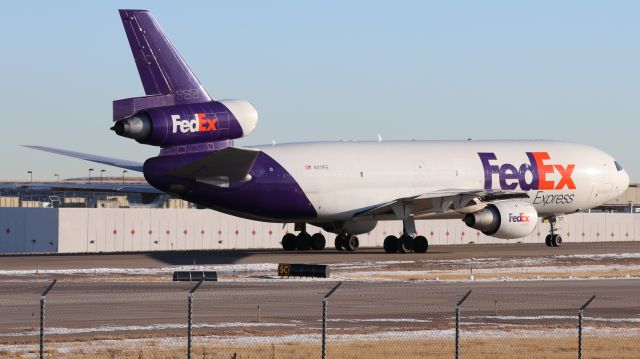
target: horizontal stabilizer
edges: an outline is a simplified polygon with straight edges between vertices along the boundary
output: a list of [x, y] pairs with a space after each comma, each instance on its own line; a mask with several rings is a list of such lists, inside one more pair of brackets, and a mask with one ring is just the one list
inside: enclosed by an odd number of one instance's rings
[[80, 159], [99, 163], [111, 166], [118, 167], [139, 172], [143, 172], [143, 163], [119, 159], [108, 157], [89, 154], [73, 151], [43, 146], [24, 145], [24, 147], [57, 154]]

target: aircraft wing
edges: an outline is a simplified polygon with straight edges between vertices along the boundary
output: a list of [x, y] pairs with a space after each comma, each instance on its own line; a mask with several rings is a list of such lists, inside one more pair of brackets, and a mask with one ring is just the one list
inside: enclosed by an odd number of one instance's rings
[[143, 172], [143, 163], [132, 161], [108, 157], [96, 155], [61, 149], [43, 146], [25, 145], [24, 147], [57, 154], [80, 159], [99, 163], [111, 166], [118, 167], [139, 172]]
[[133, 184], [96, 183], [18, 183], [16, 184], [0, 184], [0, 189], [27, 189], [35, 191], [41, 190], [44, 191], [59, 191], [82, 192], [115, 192], [128, 193], [151, 194], [163, 194], [165, 193], [145, 183]]
[[404, 218], [410, 215], [416, 217], [429, 216], [443, 214], [451, 210], [456, 210], [461, 213], [465, 213], [483, 208], [489, 202], [502, 199], [525, 198], [530, 198], [526, 192], [518, 191], [492, 190], [478, 189], [444, 189], [405, 198], [401, 198], [369, 208], [353, 216], [358, 218], [367, 217], [383, 217]]

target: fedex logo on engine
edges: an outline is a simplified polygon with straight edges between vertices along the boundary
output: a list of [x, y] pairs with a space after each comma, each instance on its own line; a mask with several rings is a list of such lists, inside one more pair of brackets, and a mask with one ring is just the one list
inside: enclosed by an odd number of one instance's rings
[[172, 123], [172, 132], [177, 134], [179, 130], [182, 134], [188, 133], [209, 132], [218, 130], [218, 119], [215, 113], [198, 113], [188, 116], [188, 119], [181, 119], [179, 115], [171, 115]]
[[[519, 186], [523, 191], [538, 190], [560, 190], [564, 188], [572, 190], [577, 189], [572, 178], [572, 174], [575, 168], [575, 164], [569, 164], [565, 165], [552, 163], [550, 155], [546, 152], [525, 152], [530, 163], [523, 163], [517, 166], [510, 163], [496, 164], [497, 158], [495, 153], [489, 152], [478, 152], [484, 171], [484, 189], [493, 189], [493, 182], [496, 177], [502, 190], [514, 190]], [[556, 181], [551, 178], [558, 178], [558, 174], [560, 178]]]
[[530, 217], [524, 214], [526, 213], [521, 212], [518, 214], [514, 215], [513, 213], [509, 213], [509, 222], [519, 222], [526, 223], [530, 222], [529, 218]]

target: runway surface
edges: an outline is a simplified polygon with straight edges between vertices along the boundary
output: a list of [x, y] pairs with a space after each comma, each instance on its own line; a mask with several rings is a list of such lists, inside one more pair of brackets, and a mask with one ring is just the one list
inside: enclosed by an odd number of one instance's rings
[[426, 254], [387, 254], [380, 248], [364, 248], [354, 252], [339, 252], [334, 249], [328, 249], [320, 251], [286, 252], [281, 250], [257, 251], [206, 251], [115, 254], [49, 255], [8, 255], [0, 256], [0, 270], [32, 270], [36, 268], [45, 269], [104, 268], [148, 268], [187, 265], [274, 263], [304, 263], [327, 264], [347, 262], [384, 261], [402, 261], [486, 258], [503, 258], [538, 257], [558, 255], [623, 253], [640, 253], [640, 241], [634, 242], [565, 243], [561, 248], [550, 248], [542, 244], [506, 244], [431, 246]]

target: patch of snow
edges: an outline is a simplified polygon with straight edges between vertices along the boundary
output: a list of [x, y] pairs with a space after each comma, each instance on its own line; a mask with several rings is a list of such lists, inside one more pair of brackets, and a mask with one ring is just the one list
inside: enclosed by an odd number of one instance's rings
[[[170, 323], [163, 324], [140, 325], [122, 326], [104, 326], [80, 328], [49, 327], [45, 328], [45, 334], [50, 335], [54, 334], [63, 335], [102, 332], [140, 331], [170, 330], [168, 329], [186, 329], [188, 324]], [[193, 324], [192, 328], [228, 328], [249, 327], [253, 328], [258, 327], [298, 327], [298, 324], [286, 323], [255, 322], [231, 322], [233, 323], [199, 324]], [[39, 335], [39, 330], [17, 333], [0, 333], [0, 337], [32, 336]]]

